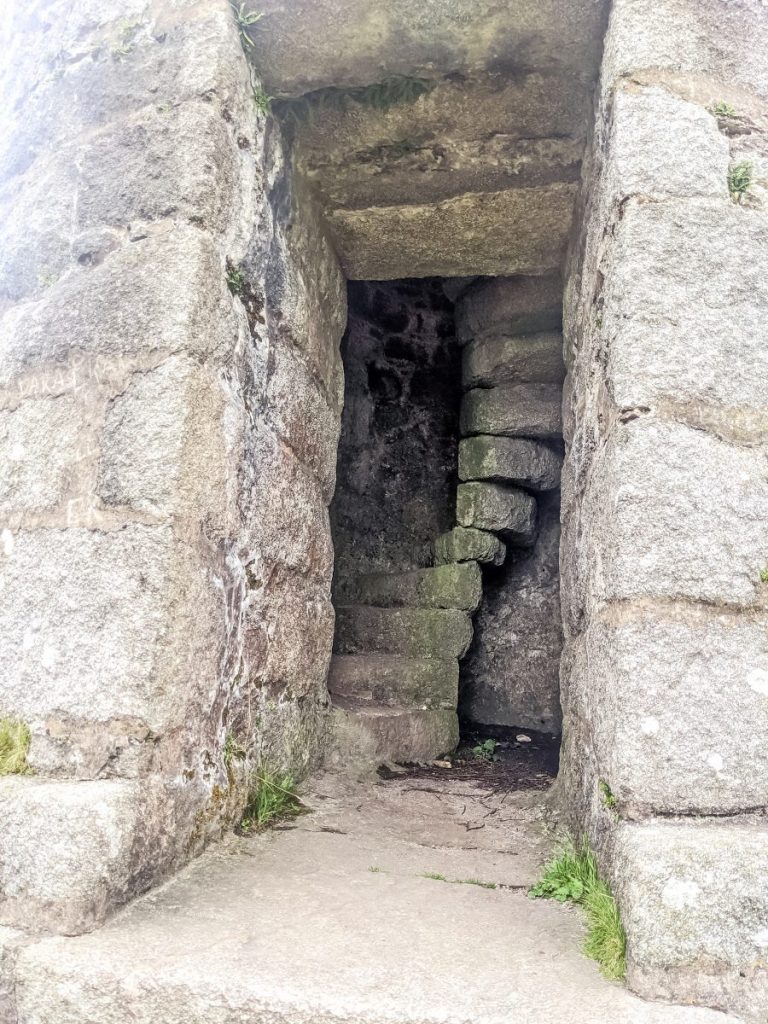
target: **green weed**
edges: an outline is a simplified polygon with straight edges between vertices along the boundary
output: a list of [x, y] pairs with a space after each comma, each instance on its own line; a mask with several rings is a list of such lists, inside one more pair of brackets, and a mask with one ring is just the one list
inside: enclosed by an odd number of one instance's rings
[[736, 109], [730, 104], [723, 101], [718, 101], [711, 108], [713, 114], [719, 118], [732, 117], [736, 116]]
[[760, 581], [763, 583], [768, 583], [768, 568], [763, 568], [760, 572]]
[[602, 801], [605, 807], [612, 810], [616, 809], [616, 799], [607, 782], [600, 780], [598, 786]]
[[253, 832], [278, 821], [297, 816], [305, 811], [305, 806], [297, 794], [294, 780], [291, 776], [278, 774], [263, 768], [253, 772], [251, 786], [240, 826], [241, 831], [245, 833]]
[[623, 978], [625, 970], [625, 952], [626, 940], [617, 904], [607, 885], [599, 876], [596, 858], [585, 842], [578, 849], [570, 840], [562, 845], [558, 854], [544, 869], [541, 879], [530, 891], [531, 897], [554, 899], [562, 903], [571, 902], [583, 907], [587, 918], [587, 934], [584, 946], [584, 954], [597, 961], [604, 975], [614, 981]]
[[27, 725], [19, 720], [9, 717], [0, 719], [0, 776], [16, 774], [21, 775], [32, 773], [27, 760], [31, 740], [30, 731]]
[[254, 41], [250, 34], [253, 28], [264, 16], [264, 12], [247, 12], [245, 8], [246, 7], [245, 0], [238, 4], [234, 0], [230, 0], [230, 6], [233, 12], [238, 29], [242, 46], [246, 51], [254, 48]]
[[227, 265], [226, 280], [228, 288], [233, 295], [241, 296], [244, 290], [245, 284], [245, 276], [242, 270], [228, 263]]
[[419, 877], [432, 880], [446, 882], [449, 880], [443, 875], [438, 873], [426, 872], [419, 875]]
[[384, 873], [383, 869], [377, 866], [369, 866], [368, 871], [372, 873]]
[[472, 753], [476, 758], [490, 762], [496, 760], [496, 750], [498, 743], [492, 739], [486, 739], [472, 748]]
[[476, 879], [470, 878], [468, 879], [459, 879], [455, 880], [456, 884], [461, 884], [477, 886], [489, 890], [496, 890], [498, 887], [496, 882], [487, 882]]
[[731, 197], [735, 203], [740, 204], [743, 198], [751, 187], [753, 180], [753, 164], [747, 160], [731, 166], [728, 173], [728, 187]]

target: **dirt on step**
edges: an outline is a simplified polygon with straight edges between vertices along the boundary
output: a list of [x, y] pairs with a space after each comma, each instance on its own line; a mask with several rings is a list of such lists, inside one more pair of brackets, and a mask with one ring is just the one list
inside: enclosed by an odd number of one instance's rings
[[412, 763], [401, 765], [382, 765], [377, 772], [382, 781], [409, 778], [451, 778], [464, 781], [480, 781], [492, 791], [547, 790], [558, 773], [560, 738], [528, 730], [484, 727], [480, 728], [473, 727], [466, 730], [457, 751], [442, 760], [425, 763]]

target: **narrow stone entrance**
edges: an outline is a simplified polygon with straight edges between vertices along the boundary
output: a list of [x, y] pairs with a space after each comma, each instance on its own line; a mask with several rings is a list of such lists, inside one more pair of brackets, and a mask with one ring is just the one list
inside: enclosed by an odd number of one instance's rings
[[454, 749], [458, 738], [457, 709], [473, 727], [520, 727], [558, 734], [560, 725], [558, 671], [561, 642], [558, 565], [560, 472], [562, 459], [561, 392], [563, 376], [560, 284], [556, 276], [536, 278], [417, 279], [394, 282], [353, 282], [350, 286], [350, 318], [342, 349], [347, 381], [335, 496], [331, 512], [336, 557], [334, 585], [337, 625], [329, 685], [337, 716], [332, 761], [426, 760]]

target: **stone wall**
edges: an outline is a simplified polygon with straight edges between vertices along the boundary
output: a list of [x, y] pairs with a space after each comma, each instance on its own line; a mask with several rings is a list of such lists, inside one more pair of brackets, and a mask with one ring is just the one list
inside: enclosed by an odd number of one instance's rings
[[[475, 617], [473, 642], [461, 668], [461, 713], [466, 720], [485, 725], [522, 727], [557, 734], [560, 727], [559, 671], [562, 637], [559, 597], [560, 475], [562, 456], [560, 406], [563, 375], [561, 320], [562, 287], [557, 277], [517, 277], [473, 281], [456, 301], [458, 335], [463, 347], [462, 385], [465, 392], [458, 469], [461, 482], [458, 503], [461, 516], [467, 492], [476, 496], [475, 502], [522, 500], [536, 509], [535, 531], [529, 536], [502, 529], [508, 555], [501, 565], [486, 564], [483, 569], [483, 599]], [[494, 529], [494, 524], [477, 520], [472, 524]]]
[[338, 486], [331, 510], [336, 554], [335, 594], [342, 600], [351, 580], [365, 573], [402, 571], [430, 565], [433, 539], [452, 525], [455, 498], [460, 380], [460, 352], [455, 336], [452, 306], [443, 293], [438, 280], [350, 284], [349, 323], [342, 345], [346, 379], [343, 425], [338, 458]]
[[31, 729], [30, 775], [0, 779], [0, 923], [81, 932], [189, 857], [233, 820], [242, 804], [245, 765], [263, 758], [301, 774], [313, 763], [321, 746], [327, 700], [325, 680], [334, 626], [330, 594], [332, 555], [327, 508], [332, 493], [343, 384], [338, 345], [345, 318], [344, 282], [310, 206], [293, 182], [278, 130], [258, 113], [230, 5], [224, 0], [147, 5], [143, 0], [72, 3], [17, 3], [4, 13], [11, 59], [0, 85], [4, 114], [13, 124], [0, 143], [0, 715], [23, 719]]
[[[563, 484], [562, 598], [566, 641], [562, 676], [565, 718], [561, 798], [578, 828], [586, 828], [614, 884], [627, 934], [629, 984], [643, 994], [732, 1008], [761, 1020], [768, 1009], [768, 831], [764, 814], [768, 801], [768, 647], [764, 569], [768, 563], [766, 357], [768, 216], [764, 184], [768, 110], [768, 11], [758, 0], [615, 0], [607, 36], [594, 140], [584, 180], [580, 234], [571, 254], [565, 303], [567, 456]], [[729, 194], [734, 168], [750, 160], [752, 183], [743, 195]]]

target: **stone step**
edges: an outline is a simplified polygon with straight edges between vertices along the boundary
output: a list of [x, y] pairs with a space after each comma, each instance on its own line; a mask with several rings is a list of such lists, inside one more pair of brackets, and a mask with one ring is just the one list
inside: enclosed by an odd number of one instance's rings
[[562, 438], [562, 388], [556, 384], [518, 384], [501, 386], [488, 389], [474, 389], [467, 392], [462, 399], [460, 418], [460, 432], [463, 437], [481, 434], [520, 437], [543, 438]]
[[332, 657], [327, 686], [333, 698], [350, 698], [382, 705], [399, 705], [405, 707], [440, 708], [455, 710], [458, 697], [459, 668], [457, 659], [422, 658], [380, 654], [338, 655]]
[[513, 278], [499, 277], [480, 281], [468, 289], [456, 305], [456, 322], [458, 341], [463, 344], [486, 334], [495, 333], [521, 334], [559, 329], [562, 322], [562, 284], [557, 274], [543, 277], [520, 276]]
[[438, 565], [455, 562], [475, 561], [499, 566], [504, 562], [506, 555], [506, 546], [495, 534], [475, 528], [456, 527], [437, 537], [433, 546], [434, 562]]
[[348, 590], [349, 602], [384, 607], [439, 608], [446, 609], [452, 608], [475, 611], [479, 605], [482, 594], [482, 578], [480, 569], [476, 562], [466, 562], [462, 564], [449, 564], [392, 574], [369, 574], [361, 576], [352, 582]]
[[506, 384], [535, 383], [553, 383], [562, 384], [565, 376], [565, 368], [562, 351], [563, 343], [562, 333], [550, 331], [526, 335], [493, 335], [476, 339], [464, 347], [462, 362], [462, 385], [465, 390], [477, 387], [491, 387]]
[[459, 740], [458, 716], [455, 709], [423, 709], [374, 704], [366, 701], [337, 697], [333, 702], [332, 736], [325, 762], [327, 768], [358, 765], [377, 765], [385, 761], [402, 762], [430, 761], [454, 750]]
[[337, 607], [336, 614], [335, 654], [383, 653], [406, 656], [448, 659], [462, 657], [468, 649], [472, 636], [471, 618], [465, 611], [450, 609], [404, 609], [354, 605]]
[[458, 474], [461, 481], [489, 480], [494, 481], [504, 481], [542, 491], [554, 489], [560, 486], [562, 457], [559, 453], [542, 442], [525, 438], [499, 437], [480, 435], [463, 439], [459, 444]]
[[460, 484], [457, 488], [456, 517], [462, 527], [472, 527], [502, 533], [509, 541], [519, 544], [529, 544], [535, 540], [537, 524], [536, 500], [525, 492], [516, 488], [494, 483], [470, 482]]

